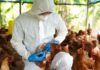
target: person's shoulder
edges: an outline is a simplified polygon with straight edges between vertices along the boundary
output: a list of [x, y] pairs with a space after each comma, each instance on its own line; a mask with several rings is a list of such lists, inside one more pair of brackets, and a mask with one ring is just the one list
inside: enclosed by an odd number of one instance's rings
[[62, 52], [64, 51], [60, 52], [58, 53], [60, 54], [66, 54], [66, 52]]
[[62, 20], [62, 18], [60, 14], [56, 13], [52, 13], [53, 17], [57, 20]]
[[60, 59], [62, 63], [66, 63], [70, 65], [72, 65], [73, 61], [73, 57], [68, 53], [64, 52], [59, 52], [61, 53], [58, 53], [60, 57]]
[[65, 52], [60, 52], [56, 55], [61, 55], [63, 58], [63, 56], [67, 58], [68, 57], [72, 58], [72, 57], [69, 53]]
[[27, 12], [21, 14], [15, 19], [18, 20], [19, 20], [26, 17], [28, 14]]
[[62, 56], [60, 57], [66, 56], [67, 53], [65, 52], [60, 52], [55, 55], [60, 56]]
[[56, 54], [55, 57], [56, 58], [61, 58], [65, 55], [64, 54], [63, 52], [60, 52]]
[[14, 22], [16, 24], [23, 24], [23, 23], [27, 18], [28, 13], [26, 12], [27, 13], [23, 13], [16, 18]]

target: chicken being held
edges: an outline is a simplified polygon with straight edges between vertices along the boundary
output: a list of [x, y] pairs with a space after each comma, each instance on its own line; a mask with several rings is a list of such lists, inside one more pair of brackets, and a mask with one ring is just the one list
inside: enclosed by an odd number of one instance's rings
[[[45, 70], [50, 70], [50, 65], [55, 55], [62, 50], [61, 46], [57, 44], [52, 43], [54, 44], [51, 45], [51, 49], [52, 51], [51, 52], [46, 54], [46, 57], [43, 61], [35, 63], [38, 65], [38, 66]], [[42, 47], [43, 47], [43, 46], [42, 45]]]

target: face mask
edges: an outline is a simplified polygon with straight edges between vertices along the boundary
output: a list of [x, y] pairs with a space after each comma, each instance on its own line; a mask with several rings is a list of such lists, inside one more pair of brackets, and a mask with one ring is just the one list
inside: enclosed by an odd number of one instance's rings
[[38, 17], [39, 19], [44, 21], [48, 19], [49, 16], [47, 15], [48, 16], [39, 15]]

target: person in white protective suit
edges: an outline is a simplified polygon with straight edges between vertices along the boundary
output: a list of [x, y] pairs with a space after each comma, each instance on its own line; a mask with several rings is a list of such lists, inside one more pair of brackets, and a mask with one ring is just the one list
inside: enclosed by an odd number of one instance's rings
[[[64, 51], [57, 53], [52, 62], [51, 65], [50, 69], [53, 70], [73, 70], [71, 69], [72, 67], [73, 62], [73, 58], [68, 52], [68, 46], [64, 46], [63, 49], [64, 47]], [[67, 51], [66, 52], [66, 50], [67, 50]]]
[[[54, 12], [55, 6], [53, 0], [34, 0], [33, 2], [33, 6], [31, 10], [19, 16], [15, 21], [12, 37], [11, 42], [12, 45], [22, 58], [24, 58], [24, 61], [25, 65], [24, 70], [41, 70], [41, 68], [35, 64], [34, 59], [38, 59], [38, 57], [34, 58], [33, 55], [39, 47], [40, 46], [44, 44], [46, 44], [51, 41], [54, 40], [59, 42], [59, 44], [64, 40], [66, 35], [67, 35], [67, 28], [64, 21], [62, 19], [58, 14]], [[58, 33], [56, 37], [54, 38], [55, 31], [56, 29]], [[42, 60], [41, 58], [40, 62]]]

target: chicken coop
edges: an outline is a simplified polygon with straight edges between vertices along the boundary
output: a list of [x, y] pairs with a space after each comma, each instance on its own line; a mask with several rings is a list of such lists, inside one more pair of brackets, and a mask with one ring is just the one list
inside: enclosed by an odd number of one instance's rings
[[[82, 41], [81, 46], [89, 46], [89, 48], [85, 48], [86, 51], [87, 51], [86, 49], [91, 49], [91, 47], [93, 47], [99, 44], [99, 46], [100, 46], [100, 0], [54, 0], [55, 5], [55, 9], [54, 12], [58, 13], [62, 18], [65, 22], [68, 29], [68, 37], [67, 35], [65, 39], [61, 44], [61, 46], [65, 46], [66, 44], [72, 46], [68, 49], [72, 49], [70, 50], [69, 50], [71, 54], [74, 54], [79, 47], [80, 45], [79, 46], [80, 41]], [[12, 46], [10, 42], [11, 38], [12, 38], [12, 34], [15, 21], [17, 17], [26, 12], [30, 10], [31, 9], [34, 2], [34, 0], [0, 0], [0, 70], [23, 70], [24, 66], [24, 64], [22, 58], [15, 50]], [[86, 41], [86, 39], [91, 40], [91, 43]], [[100, 68], [96, 67], [99, 69], [92, 69], [95, 70], [100, 70]], [[74, 49], [73, 46], [77, 46], [78, 47]], [[91, 56], [91, 55], [90, 51], [88, 55]], [[92, 68], [92, 64], [94, 63], [91, 63], [91, 67], [89, 68]], [[46, 69], [44, 70], [48, 70], [50, 69]], [[85, 40], [86, 42], [86, 43], [84, 42]], [[58, 47], [60, 46], [58, 45], [57, 45]], [[96, 34], [96, 38], [95, 36]], [[99, 65], [98, 63], [97, 65]], [[74, 70], [73, 68], [72, 70]], [[56, 37], [56, 34], [55, 35]], [[90, 35], [91, 34], [93, 35]], [[77, 65], [76, 66], [77, 68]]]

